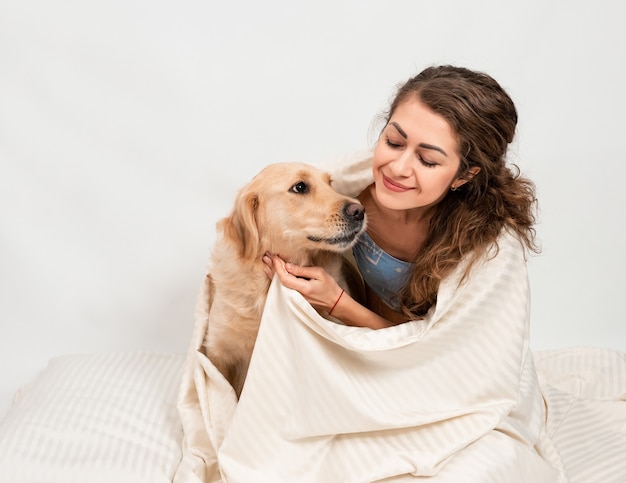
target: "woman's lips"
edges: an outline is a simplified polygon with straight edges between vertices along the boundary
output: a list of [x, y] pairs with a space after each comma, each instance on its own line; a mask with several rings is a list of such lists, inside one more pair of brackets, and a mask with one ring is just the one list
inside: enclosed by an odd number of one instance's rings
[[397, 192], [405, 192], [411, 190], [412, 188], [403, 185], [395, 182], [389, 178], [384, 175], [383, 176], [383, 183], [386, 188], [392, 191]]

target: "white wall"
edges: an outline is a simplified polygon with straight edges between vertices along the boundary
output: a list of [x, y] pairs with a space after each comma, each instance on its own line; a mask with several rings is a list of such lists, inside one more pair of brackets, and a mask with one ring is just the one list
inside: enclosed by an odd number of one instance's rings
[[626, 40], [618, 1], [375, 1], [317, 1], [213, 2], [205, 0], [98, 0], [92, 1], [0, 0], [0, 414], [6, 409], [15, 390], [42, 369], [50, 357], [70, 353], [141, 350], [185, 352], [193, 323], [193, 305], [214, 236], [214, 223], [229, 210], [236, 190], [266, 163], [289, 160], [316, 162], [370, 145], [373, 140], [372, 121], [389, 100], [395, 85], [432, 63], [452, 63], [490, 72], [507, 88], [517, 104], [521, 120], [512, 158], [537, 182], [542, 212], [538, 230], [545, 252], [529, 261], [532, 287], [532, 343], [535, 350], [584, 345], [626, 349], [625, 296], [626, 259], [624, 117], [626, 110], [624, 59]]

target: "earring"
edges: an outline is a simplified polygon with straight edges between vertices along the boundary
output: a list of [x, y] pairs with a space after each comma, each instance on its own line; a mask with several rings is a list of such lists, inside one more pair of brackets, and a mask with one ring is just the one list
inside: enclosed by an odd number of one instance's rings
[[453, 191], [455, 191], [459, 188], [457, 187], [451, 186], [450, 190]]

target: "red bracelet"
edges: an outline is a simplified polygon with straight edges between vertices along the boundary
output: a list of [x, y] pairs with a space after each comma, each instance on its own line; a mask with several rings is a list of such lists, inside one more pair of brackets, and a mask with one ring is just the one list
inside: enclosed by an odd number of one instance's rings
[[339, 302], [344, 293], [344, 292], [343, 288], [339, 296], [328, 313], [329, 317]]

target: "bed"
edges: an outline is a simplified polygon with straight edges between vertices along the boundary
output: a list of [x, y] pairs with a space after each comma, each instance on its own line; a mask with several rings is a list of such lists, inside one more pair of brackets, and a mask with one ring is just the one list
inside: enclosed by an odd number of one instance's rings
[[[12, 406], [0, 423], [0, 481], [8, 483], [43, 482], [51, 483], [96, 482], [174, 482], [183, 452], [183, 433], [177, 405], [181, 379], [185, 365], [185, 355], [169, 353], [121, 352], [117, 353], [68, 355], [52, 359], [37, 377], [18, 391]], [[593, 483], [626, 482], [626, 379], [626, 353], [614, 350], [587, 347], [534, 352], [534, 359], [546, 405], [550, 408], [547, 430], [555, 443], [570, 482]], [[176, 481], [200, 481], [191, 476], [184, 478], [179, 471]]]

